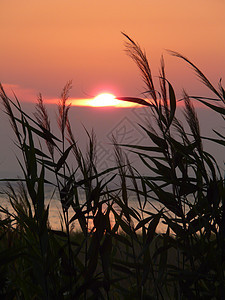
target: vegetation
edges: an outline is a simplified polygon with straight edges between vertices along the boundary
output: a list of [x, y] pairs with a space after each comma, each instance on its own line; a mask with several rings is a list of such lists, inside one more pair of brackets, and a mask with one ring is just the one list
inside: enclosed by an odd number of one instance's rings
[[[189, 127], [187, 131], [176, 117], [176, 97], [171, 83], [166, 79], [164, 61], [162, 57], [159, 80], [161, 91], [156, 91], [149, 64], [145, 54], [135, 42], [125, 35], [127, 39], [126, 50], [139, 67], [146, 86], [145, 99], [123, 97], [121, 100], [141, 103], [148, 108], [155, 121], [154, 125], [139, 125], [149, 138], [149, 144], [144, 146], [136, 145], [120, 145], [114, 140], [116, 162], [115, 167], [99, 172], [95, 148], [96, 143], [94, 134], [87, 133], [89, 146], [86, 155], [81, 151], [74, 138], [68, 116], [69, 110], [68, 99], [71, 82], [66, 85], [62, 93], [57, 115], [60, 135], [56, 136], [52, 133], [49, 117], [41, 96], [39, 97], [34, 117], [28, 116], [22, 109], [18, 100], [14, 102], [8, 98], [2, 86], [0, 92], [1, 98], [17, 139], [17, 145], [22, 153], [23, 161], [18, 160], [23, 172], [23, 178], [14, 180], [18, 183], [17, 188], [8, 181], [5, 190], [14, 212], [11, 212], [1, 205], [0, 250], [0, 299], [7, 299], [224, 299], [225, 291], [225, 191], [224, 180], [216, 161], [204, 148], [197, 116], [192, 101], [199, 101], [224, 117], [225, 113], [225, 92], [220, 82], [217, 90], [198, 68], [186, 58], [175, 52], [170, 53], [188, 62], [202, 81], [214, 94], [214, 98], [190, 97], [184, 92], [184, 115]], [[45, 184], [51, 184], [59, 194], [61, 206], [61, 230], [54, 230], [50, 227], [48, 217], [51, 206], [45, 204]], [[148, 170], [148, 174], [141, 174], [133, 168], [121, 148], [128, 148], [135, 153]], [[215, 131], [215, 138], [207, 138], [213, 142], [225, 146], [225, 137], [220, 133]], [[129, 197], [131, 193], [136, 197], [137, 204], [135, 208], [130, 206]], [[73, 223], [75, 220], [79, 223], [80, 233], [73, 233]], [[160, 222], [165, 224], [166, 232], [156, 233]], [[72, 168], [68, 161], [71, 156], [75, 157], [76, 167]], [[119, 178], [121, 184], [113, 188], [111, 183]], [[85, 202], [80, 199], [80, 190], [85, 192]], [[73, 209], [73, 217], [69, 218], [68, 209]], [[152, 206], [152, 210], [147, 209], [148, 204]]]

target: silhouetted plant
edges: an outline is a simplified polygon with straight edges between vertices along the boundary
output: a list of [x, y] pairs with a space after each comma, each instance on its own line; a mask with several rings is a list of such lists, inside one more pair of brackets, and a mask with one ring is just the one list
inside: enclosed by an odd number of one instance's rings
[[[172, 289], [176, 298], [184, 297], [188, 299], [204, 297], [208, 299], [215, 297], [223, 300], [224, 290], [224, 236], [221, 232], [224, 232], [224, 181], [215, 159], [204, 149], [200, 132], [200, 128], [197, 116], [189, 96], [184, 92], [185, 117], [191, 133], [187, 133], [182, 125], [175, 117], [176, 107], [176, 100], [174, 90], [165, 76], [165, 69], [163, 59], [159, 79], [161, 88], [160, 92], [153, 91], [154, 86], [148, 62], [139, 45], [126, 35], [128, 39], [127, 49], [128, 53], [137, 64], [140, 69], [147, 87], [145, 94], [150, 96], [150, 101], [122, 97], [118, 99], [140, 103], [146, 101], [155, 117], [157, 128], [148, 128], [141, 126], [151, 140], [153, 147], [132, 145], [123, 145], [133, 149], [150, 172], [149, 176], [138, 176], [140, 180], [149, 188], [148, 201], [157, 201], [164, 207], [161, 216], [168, 229], [166, 234], [162, 234], [161, 244], [166, 243], [166, 247], [161, 245], [153, 256], [159, 256], [160, 261], [158, 267], [157, 273], [162, 275], [162, 270], [167, 270], [167, 278], [164, 287], [173, 281]], [[213, 105], [210, 101], [220, 101], [223, 105], [225, 93], [220, 81], [218, 90], [214, 87], [201, 71], [185, 57], [175, 52], [171, 52], [171, 54], [183, 59], [191, 65], [204, 84], [214, 93], [217, 98], [192, 97], [224, 116], [225, 108]], [[170, 253], [172, 249], [176, 249], [177, 253], [173, 252], [178, 263], [167, 264], [168, 256], [165, 252]], [[224, 145], [224, 137], [220, 134], [215, 132], [221, 139], [205, 138], [214, 142]], [[174, 239], [168, 232], [175, 234]], [[167, 93], [169, 97], [167, 101]], [[167, 92], [166, 83], [168, 87]]]
[[[139, 124], [149, 139], [148, 145], [120, 145], [113, 139], [115, 151], [115, 166], [102, 171], [98, 170], [95, 134], [87, 132], [88, 149], [85, 154], [79, 147], [73, 134], [69, 119], [70, 104], [68, 100], [71, 82], [67, 83], [59, 100], [57, 120], [60, 133], [59, 137], [52, 133], [48, 113], [41, 95], [39, 95], [34, 117], [27, 115], [21, 107], [17, 98], [15, 102], [8, 98], [2, 86], [0, 86], [0, 95], [17, 140], [17, 144], [22, 154], [23, 161], [17, 160], [23, 172], [23, 179], [12, 179], [4, 189], [11, 205], [11, 210], [1, 206], [0, 233], [0, 295], [2, 299], [199, 299], [224, 299], [225, 232], [224, 187], [224, 180], [216, 160], [204, 147], [204, 139], [225, 146], [225, 137], [215, 130], [216, 138], [202, 137], [197, 115], [192, 101], [199, 101], [224, 117], [225, 113], [225, 92], [220, 81], [217, 90], [199, 69], [185, 57], [175, 52], [169, 52], [189, 63], [201, 80], [214, 94], [214, 98], [183, 95], [184, 107], [184, 115], [188, 129], [176, 118], [176, 98], [174, 90], [166, 75], [164, 59], [161, 59], [161, 69], [159, 73], [159, 85], [160, 91], [156, 91], [149, 62], [141, 47], [125, 34], [127, 40], [126, 51], [138, 66], [146, 86], [145, 98], [120, 97], [121, 100], [142, 104], [148, 109], [155, 123]], [[61, 206], [61, 230], [53, 230], [49, 223], [49, 213], [51, 202], [46, 206], [46, 184], [51, 185], [58, 195]], [[126, 148], [135, 153], [148, 171], [143, 175], [134, 168], [123, 151]], [[130, 199], [136, 199], [137, 206], [132, 207]], [[165, 231], [159, 232], [159, 224], [164, 224]], [[69, 162], [73, 156], [74, 168]], [[13, 180], [18, 183], [17, 189], [13, 184]], [[85, 199], [79, 195], [82, 189]], [[69, 218], [70, 209], [74, 214]]]

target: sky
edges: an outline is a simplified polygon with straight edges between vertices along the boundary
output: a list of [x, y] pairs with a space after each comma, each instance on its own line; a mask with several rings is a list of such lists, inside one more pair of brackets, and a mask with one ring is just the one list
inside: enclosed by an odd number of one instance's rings
[[157, 78], [161, 54], [165, 56], [168, 78], [179, 92], [185, 87], [195, 93], [203, 91], [199, 83], [184, 63], [176, 58], [169, 55], [165, 49], [169, 49], [182, 53], [199, 66], [208, 77], [215, 83], [225, 75], [225, 61], [224, 57], [225, 47], [224, 35], [225, 31], [225, 0], [192, 0], [188, 1], [172, 0], [112, 0], [81, 0], [31, 0], [1, 0], [0, 19], [0, 34], [1, 38], [0, 57], [1, 61], [0, 80], [4, 84], [9, 85], [21, 95], [21, 100], [35, 101], [37, 93], [41, 92], [46, 99], [57, 98], [66, 82], [73, 80], [72, 98], [90, 98], [104, 91], [121, 96], [140, 96], [144, 87], [137, 68], [124, 51], [124, 44], [125, 38], [121, 35], [121, 31], [125, 32], [142, 46], [148, 56], [153, 75]]
[[[120, 32], [124, 32], [141, 45], [148, 57], [154, 79], [157, 83], [158, 78], [161, 55], [165, 58], [167, 78], [175, 88], [177, 98], [181, 97], [183, 87], [192, 95], [208, 96], [208, 92], [184, 62], [168, 54], [167, 49], [174, 50], [186, 56], [200, 68], [216, 86], [220, 78], [225, 78], [225, 43], [224, 39], [225, 31], [225, 0], [191, 0], [187, 1], [173, 0], [92, 0], [0, 0], [0, 81], [11, 97], [13, 90], [27, 110], [31, 113], [38, 94], [41, 92], [46, 103], [52, 103], [59, 97], [62, 89], [70, 79], [74, 83], [71, 92], [71, 99], [90, 99], [104, 92], [111, 93], [116, 96], [127, 96], [140, 97], [145, 90], [140, 74], [135, 64], [125, 53], [125, 38]], [[115, 110], [111, 109], [73, 107], [70, 113], [75, 127], [79, 129], [78, 139], [82, 142], [83, 136], [82, 126], [95, 129], [100, 140], [109, 142], [108, 135], [119, 128], [129, 128], [128, 124], [138, 122], [140, 113], [134, 113], [138, 110], [125, 109]], [[14, 164], [9, 155], [9, 146], [13, 156], [14, 148], [6, 117], [1, 113], [1, 122], [0, 137], [4, 141], [1, 146], [1, 160], [2, 170], [13, 170]], [[50, 110], [54, 111], [53, 107], [49, 104]], [[53, 119], [56, 114], [52, 112]]]

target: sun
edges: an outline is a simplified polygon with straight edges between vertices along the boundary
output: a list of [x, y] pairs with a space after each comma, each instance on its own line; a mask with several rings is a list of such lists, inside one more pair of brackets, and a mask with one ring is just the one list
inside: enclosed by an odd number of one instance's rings
[[93, 99], [91, 101], [91, 106], [97, 107], [114, 106], [118, 105], [120, 102], [121, 101], [117, 100], [115, 95], [108, 93], [102, 93], [98, 95]]
[[119, 100], [116, 96], [110, 93], [100, 93], [95, 97], [91, 99], [72, 99], [71, 101], [71, 105], [76, 106], [96, 107], [96, 108], [101, 107], [105, 107], [124, 108], [138, 107], [137, 103], [126, 101]]

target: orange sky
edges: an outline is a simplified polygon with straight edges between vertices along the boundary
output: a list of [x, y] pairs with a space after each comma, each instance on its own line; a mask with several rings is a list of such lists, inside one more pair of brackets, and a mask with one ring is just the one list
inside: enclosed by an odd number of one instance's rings
[[108, 92], [121, 96], [139, 96], [144, 89], [136, 66], [124, 52], [124, 38], [120, 32], [124, 31], [137, 41], [147, 52], [153, 71], [153, 75], [157, 76], [161, 53], [165, 54], [166, 65], [168, 78], [175, 87], [179, 95], [184, 86], [192, 94], [198, 94], [203, 92], [201, 85], [184, 63], [166, 53], [165, 48], [180, 52], [188, 57], [201, 68], [216, 85], [220, 77], [225, 77], [225, 40], [225, 0], [191, 0], [187, 1], [173, 0], [97, 0], [93, 1], [87, 0], [1, 0], [0, 17], [0, 34], [1, 38], [0, 57], [1, 62], [0, 75], [0, 81], [18, 91], [21, 100], [34, 101], [38, 92], [43, 93], [44, 98], [51, 99], [59, 96], [62, 88], [68, 80], [73, 80], [72, 98], [90, 98], [101, 92]]

